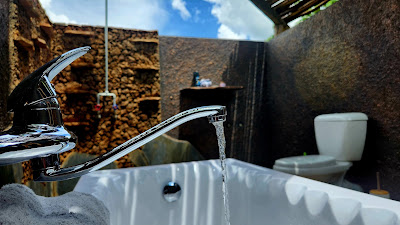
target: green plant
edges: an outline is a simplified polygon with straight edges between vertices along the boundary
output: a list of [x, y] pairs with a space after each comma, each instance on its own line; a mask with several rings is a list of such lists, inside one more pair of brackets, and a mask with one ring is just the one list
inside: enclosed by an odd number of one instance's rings
[[268, 42], [272, 40], [275, 36], [276, 35], [271, 35], [271, 36], [267, 38], [265, 42]]
[[[340, 0], [331, 0], [329, 1], [325, 4], [321, 6], [317, 9], [308, 14], [301, 17], [300, 16], [300, 20], [296, 23], [296, 25], [310, 18], [322, 10], [324, 10], [333, 4], [339, 1]], [[315, 6], [311, 8], [311, 9], [315, 9]]]

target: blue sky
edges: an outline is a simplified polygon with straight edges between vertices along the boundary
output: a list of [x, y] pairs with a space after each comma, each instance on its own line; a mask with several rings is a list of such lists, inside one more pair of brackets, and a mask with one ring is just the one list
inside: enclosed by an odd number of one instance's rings
[[[209, 38], [234, 39], [260, 41], [264, 41], [273, 34], [273, 22], [266, 16], [248, 0], [108, 0], [108, 4], [109, 26], [138, 29], [151, 30], [158, 30], [160, 35], [171, 36]], [[40, 0], [43, 7], [52, 22], [57, 22], [73, 24], [94, 25], [99, 25], [104, 26], [105, 21], [105, 0]]]

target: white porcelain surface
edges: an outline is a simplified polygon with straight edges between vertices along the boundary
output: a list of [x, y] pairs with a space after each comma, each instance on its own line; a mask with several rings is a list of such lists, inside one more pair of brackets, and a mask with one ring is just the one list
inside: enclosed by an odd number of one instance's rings
[[273, 169], [282, 172], [300, 176], [335, 185], [342, 186], [342, 182], [347, 171], [351, 166], [352, 162], [336, 161], [334, 157], [325, 155], [307, 155], [305, 156], [298, 156], [283, 158], [276, 160]]
[[368, 119], [367, 115], [363, 113], [357, 112], [350, 112], [348, 113], [340, 113], [324, 114], [317, 116], [314, 121], [323, 121], [327, 122], [342, 121], [367, 121]]
[[[334, 164], [324, 165], [315, 166], [311, 167], [303, 167], [298, 165], [294, 165], [282, 166], [276, 163], [273, 167], [273, 169], [283, 172], [295, 175], [297, 175], [305, 177], [315, 175], [325, 175], [329, 176], [331, 174], [341, 173], [345, 174], [352, 164], [349, 162], [334, 161]], [[298, 156], [304, 158], [307, 156]], [[284, 158], [282, 159], [286, 159], [288, 158]]]
[[334, 157], [325, 155], [308, 155], [304, 156], [295, 156], [283, 158], [279, 159], [275, 161], [275, 166], [291, 168], [317, 168], [330, 166], [334, 166], [336, 163], [336, 161]]
[[[232, 225], [294, 225], [390, 225], [399, 224], [400, 208], [400, 203], [300, 177], [279, 172], [232, 159], [227, 159], [229, 200]], [[74, 190], [91, 194], [103, 201], [110, 211], [111, 219], [111, 224], [154, 225], [219, 225], [224, 224], [220, 162], [216, 160], [205, 161], [111, 170], [96, 171], [82, 177]], [[162, 192], [163, 188], [170, 180], [179, 184], [182, 189], [181, 198], [174, 202], [169, 203], [163, 197]]]
[[327, 119], [324, 120], [316, 117], [314, 122], [316, 139], [318, 150], [321, 155], [327, 155], [332, 156], [338, 160], [343, 161], [358, 161], [361, 159], [364, 148], [365, 141], [366, 137], [367, 127], [367, 120], [351, 120], [348, 118], [342, 120], [344, 121], [331, 121]]

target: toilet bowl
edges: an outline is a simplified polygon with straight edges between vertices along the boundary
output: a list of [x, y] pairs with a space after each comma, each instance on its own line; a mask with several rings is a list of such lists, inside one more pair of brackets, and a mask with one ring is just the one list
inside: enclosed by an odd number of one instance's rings
[[352, 164], [351, 162], [336, 161], [334, 157], [323, 155], [309, 155], [305, 156], [297, 156], [284, 158], [276, 160], [273, 169], [283, 172], [300, 176], [315, 180], [340, 186], [342, 185], [345, 174]]
[[[317, 116], [314, 120], [315, 132], [316, 139], [319, 155], [314, 155], [298, 156], [283, 158], [276, 160], [273, 169], [283, 172], [300, 176], [339, 186], [344, 186], [344, 177], [349, 168], [352, 166], [352, 161], [357, 161], [361, 159], [365, 142], [368, 117], [363, 113], [337, 113], [335, 114], [326, 114]], [[345, 182], [348, 186], [349, 182]]]

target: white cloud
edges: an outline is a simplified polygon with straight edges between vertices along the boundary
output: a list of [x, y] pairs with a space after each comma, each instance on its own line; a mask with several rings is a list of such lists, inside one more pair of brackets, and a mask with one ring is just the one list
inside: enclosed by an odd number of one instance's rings
[[50, 7], [51, 1], [52, 0], [40, 0], [40, 4], [41, 4], [44, 9], [45, 7], [45, 9]]
[[237, 39], [242, 40], [247, 39], [247, 35], [243, 33], [239, 33], [239, 34], [234, 32], [227, 26], [223, 24], [219, 27], [218, 32], [218, 38], [223, 39]]
[[[164, 7], [163, 0], [138, 0], [134, 1], [128, 0], [114, 0], [109, 2], [109, 25], [119, 27], [141, 29], [148, 30], [152, 30], [161, 29], [167, 23], [169, 18], [168, 13]], [[98, 25], [104, 25], [104, 16], [102, 22]]]
[[54, 22], [61, 23], [72, 24], [76, 24], [78, 23], [74, 20], [69, 19], [66, 15], [62, 14], [58, 14], [58, 15], [49, 10], [46, 10], [46, 13], [51, 21]]
[[[162, 0], [108, 0], [108, 26], [148, 30], [161, 30], [169, 20], [169, 15], [166, 9], [166, 3]], [[83, 1], [75, 0], [59, 0], [55, 1], [49, 0], [39, 0], [52, 22], [71, 23], [85, 25], [95, 25], [104, 26], [105, 22], [105, 10], [104, 1], [94, 0], [87, 0]]]
[[55, 14], [51, 9], [51, 4], [52, 0], [40, 0], [40, 3], [45, 10], [48, 17], [49, 17], [50, 21], [54, 22], [70, 24], [75, 24], [78, 23], [74, 20], [69, 19], [66, 15], [62, 14]]
[[274, 33], [273, 28], [273, 22], [267, 17], [255, 6], [248, 0], [204, 0], [213, 4], [211, 13], [217, 18], [220, 25], [218, 32], [218, 38], [233, 39], [248, 39], [256, 41], [264, 41]]
[[185, 20], [189, 19], [191, 16], [190, 12], [188, 11], [186, 7], [186, 3], [182, 0], [172, 0], [172, 5], [173, 9], [178, 10], [182, 19]]
[[196, 23], [200, 21], [200, 17], [201, 11], [200, 10], [196, 8], [195, 10], [194, 21], [195, 23], [196, 21]]

